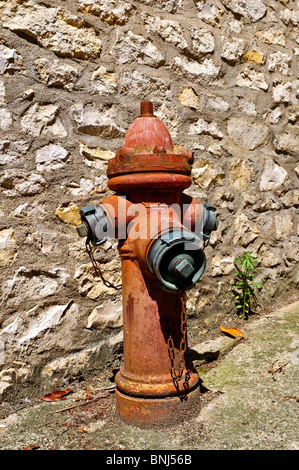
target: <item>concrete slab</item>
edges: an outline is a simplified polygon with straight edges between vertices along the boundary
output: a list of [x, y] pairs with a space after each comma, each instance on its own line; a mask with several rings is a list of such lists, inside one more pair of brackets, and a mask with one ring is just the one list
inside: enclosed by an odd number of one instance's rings
[[[40, 450], [148, 450], [152, 451], [165, 450], [299, 450], [298, 412], [299, 330], [299, 302], [260, 317], [248, 323], [244, 322], [244, 339], [234, 343], [232, 349], [220, 334], [213, 348], [217, 351], [224, 347], [223, 353], [200, 365], [198, 369], [202, 382], [202, 392], [200, 402], [191, 419], [184, 423], [176, 423], [175, 419], [170, 427], [156, 427], [141, 429], [121, 422], [115, 414], [115, 394], [105, 391], [105, 397], [93, 402], [85, 399], [89, 396], [93, 399], [107, 383], [98, 379], [77, 384], [72, 395], [62, 402], [46, 403], [37, 398], [30, 401], [25, 399], [16, 405], [2, 404], [0, 410], [0, 450], [21, 450], [31, 445], [39, 446]], [[199, 354], [206, 354], [202, 345], [198, 349]], [[212, 343], [208, 342], [205, 349], [213, 350]]]

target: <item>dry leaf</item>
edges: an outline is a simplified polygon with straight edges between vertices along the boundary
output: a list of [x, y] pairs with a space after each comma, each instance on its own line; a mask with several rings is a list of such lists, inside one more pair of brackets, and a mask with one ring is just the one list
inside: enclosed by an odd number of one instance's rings
[[72, 390], [70, 389], [65, 389], [67, 390], [55, 391], [50, 393], [43, 396], [41, 399], [49, 402], [62, 400], [66, 399], [65, 396], [72, 392]]
[[244, 334], [239, 330], [235, 328], [225, 328], [220, 325], [220, 329], [223, 333], [235, 338], [239, 335], [241, 335], [241, 337], [244, 337]]

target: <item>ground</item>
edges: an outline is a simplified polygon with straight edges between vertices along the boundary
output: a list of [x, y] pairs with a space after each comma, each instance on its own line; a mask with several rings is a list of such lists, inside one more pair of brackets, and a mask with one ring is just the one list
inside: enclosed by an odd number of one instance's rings
[[[208, 360], [197, 360], [196, 364], [201, 380], [201, 392], [198, 407], [194, 409], [192, 417], [184, 423], [173, 422], [171, 426], [139, 428], [123, 422], [115, 413], [115, 395], [106, 372], [90, 380], [70, 384], [72, 391], [62, 401], [46, 402], [39, 397], [30, 400], [25, 398], [14, 404], [3, 402], [0, 407], [0, 450], [22, 450], [32, 446], [38, 450], [153, 450], [299, 450], [298, 407], [299, 331], [298, 327], [299, 301], [280, 309], [257, 316], [253, 321], [243, 323], [244, 338], [235, 340], [220, 334], [212, 340], [219, 354]], [[210, 350], [213, 346], [209, 340], [205, 346]], [[202, 352], [205, 345], [201, 344]]]

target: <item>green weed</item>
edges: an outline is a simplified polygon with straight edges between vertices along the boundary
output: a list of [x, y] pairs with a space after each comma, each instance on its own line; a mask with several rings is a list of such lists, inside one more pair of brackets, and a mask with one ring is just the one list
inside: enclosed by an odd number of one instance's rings
[[256, 267], [259, 263], [256, 257], [252, 255], [253, 251], [249, 252], [244, 251], [243, 255], [235, 259], [235, 265], [237, 272], [233, 274], [236, 278], [236, 282], [232, 287], [235, 297], [238, 318], [247, 319], [249, 314], [253, 312], [251, 308], [252, 303], [257, 304], [257, 298], [254, 291], [254, 287], [262, 286], [262, 283], [258, 282], [253, 282], [259, 272]]

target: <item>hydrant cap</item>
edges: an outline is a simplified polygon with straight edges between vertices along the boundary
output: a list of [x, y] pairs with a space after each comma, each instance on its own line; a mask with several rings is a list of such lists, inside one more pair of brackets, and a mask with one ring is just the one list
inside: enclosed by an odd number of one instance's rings
[[162, 121], [153, 114], [153, 103], [149, 101], [142, 101], [140, 105], [140, 116], [135, 119], [129, 127], [126, 133], [123, 143], [123, 148], [126, 152], [138, 154], [143, 153], [143, 154], [160, 153], [173, 153], [173, 144], [171, 136], [168, 130]]
[[116, 191], [128, 191], [139, 187], [148, 188], [164, 188], [169, 187], [183, 190], [191, 185], [191, 166], [193, 162], [193, 152], [180, 147], [175, 150], [169, 131], [160, 119], [153, 114], [153, 103], [149, 101], [143, 101], [140, 106], [141, 110], [140, 115], [132, 122], [127, 131], [123, 142], [123, 146], [117, 150], [115, 157], [108, 161], [107, 175], [109, 180], [108, 185], [109, 189]]

